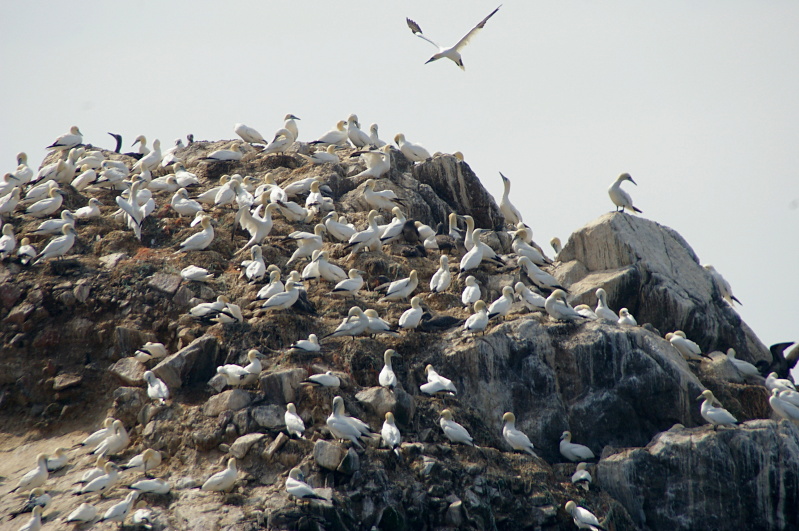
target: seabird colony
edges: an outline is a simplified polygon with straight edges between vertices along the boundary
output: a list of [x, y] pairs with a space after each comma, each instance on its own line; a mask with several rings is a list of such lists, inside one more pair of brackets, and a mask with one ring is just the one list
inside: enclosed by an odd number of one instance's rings
[[[394, 148], [378, 139], [374, 123], [367, 135], [354, 114], [310, 143], [298, 141], [297, 117], [289, 113], [270, 143], [252, 127], [237, 123], [234, 129], [241, 139], [207, 152], [201, 160], [179, 141], [168, 153], [172, 164], [164, 167], [158, 138], [147, 149], [145, 136], [137, 136], [138, 152], [120, 155], [121, 136], [112, 134], [117, 141], [116, 153], [86, 145], [78, 126], [56, 139], [48, 149], [60, 153], [34, 175], [21, 152], [16, 170], [5, 175], [0, 191], [0, 214], [3, 222], [0, 259], [17, 261], [24, 267], [46, 267], [45, 261], [79, 258], [88, 241], [79, 246], [79, 227], [116, 219], [138, 240], [163, 252], [164, 260], [174, 263], [185, 283], [211, 283], [222, 273], [189, 263], [210, 249], [225, 249], [215, 228], [226, 227], [240, 250], [228, 256], [231, 266], [240, 267], [242, 281], [256, 287], [251, 300], [234, 302], [226, 295], [192, 306], [188, 314], [199, 322], [235, 325], [245, 320], [240, 303], [246, 302], [267, 317], [279, 311], [286, 317], [315, 310], [307, 294], [312, 285], [345, 308], [335, 329], [317, 320], [319, 328], [287, 345], [284, 352], [308, 361], [321, 358], [330, 369], [308, 376], [296, 392], [326, 392], [331, 412], [325, 424], [327, 432], [357, 449], [382, 446], [402, 459], [402, 422], [389, 411], [380, 431], [347, 413], [350, 389], [327, 351], [367, 336], [387, 345], [400, 335], [446, 332], [461, 341], [475, 341], [510, 318], [531, 314], [573, 327], [595, 320], [622, 326], [638, 326], [628, 309], [612, 310], [605, 289], [596, 290], [597, 308], [570, 305], [567, 288], [556, 276], [559, 264], [546, 256], [510, 198], [511, 180], [500, 173], [504, 188], [500, 207], [513, 253], [499, 254], [471, 215], [454, 212], [436, 230], [410, 217], [408, 198], [389, 176], [398, 150], [412, 165], [432, 159], [428, 151], [397, 133]], [[74, 494], [107, 493], [126, 482], [135, 491], [103, 512], [89, 503], [78, 503], [64, 522], [123, 521], [130, 513], [151, 519], [149, 509], [133, 507], [138, 492], [170, 492], [172, 477], [156, 477], [164, 455], [149, 448], [120, 466], [110, 459], [129, 457], [130, 434], [120, 420], [109, 418], [72, 451], [89, 451], [98, 456], [94, 468], [87, 469]], [[458, 374], [443, 375], [427, 363], [415, 400], [429, 400], [438, 410], [442, 441], [480, 448], [468, 429], [453, 419], [466, 416], [456, 403]], [[287, 172], [268, 172], [260, 179], [242, 174], [248, 165], [270, 156], [287, 157], [302, 168], [338, 166], [357, 190], [364, 211], [347, 213], [357, 224], [335, 211], [341, 206], [322, 174], [296, 179]], [[21, 511], [32, 511], [34, 527], [45, 504], [50, 464], [71, 458], [62, 448], [52, 455], [40, 454], [33, 469], [18, 478], [14, 491], [31, 495]], [[182, 395], [170, 390], [152, 363], [169, 355], [163, 343], [146, 342], [132, 356], [145, 370], [146, 391], [155, 408], [170, 408]], [[273, 355], [251, 348], [235, 362], [218, 367], [219, 388], [253, 386]], [[770, 404], [778, 416], [799, 422], [799, 397], [792, 383], [771, 373], [765, 383], [771, 393]], [[394, 366], [404, 353], [382, 347], [372, 355], [384, 361], [376, 383], [390, 391], [411, 386], [407, 366]], [[558, 448], [566, 460], [579, 463], [572, 480], [588, 490], [591, 476], [584, 461], [596, 458], [590, 447], [572, 442], [571, 431], [564, 431]], [[395, 253], [433, 264], [388, 278], [369, 274], [370, 260]], [[516, 426], [517, 415], [507, 411], [501, 418], [504, 449], [539, 459], [529, 436]], [[716, 429], [738, 423], [708, 389], [701, 394], [701, 416]], [[202, 482], [202, 491], [229, 492], [238, 481], [238, 459], [230, 456], [222, 469]], [[308, 438], [310, 416], [297, 399], [286, 407], [285, 420], [289, 437]], [[665, 335], [676, 356], [698, 363], [708, 356], [680, 330]], [[287, 470], [286, 495], [303, 500], [324, 499], [307, 483], [300, 467]], [[187, 234], [175, 249], [160, 249], [147, 239], [156, 224]], [[613, 183], [608, 193], [615, 208], [640, 213], [620, 184], [633, 178], [624, 172]], [[501, 287], [501, 296], [492, 301], [477, 278], [502, 271], [517, 279]], [[570, 501], [565, 507], [578, 525], [600, 527], [593, 514]], [[447, 57], [463, 67], [458, 50], [494, 14], [495, 10], [457, 44], [431, 58]], [[705, 268], [729, 305], [737, 302], [728, 283], [711, 265]], [[213, 184], [186, 169], [192, 163], [206, 170], [222, 165], [226, 173]], [[758, 368], [736, 357], [733, 350], [726, 357], [745, 377], [759, 378]], [[90, 204], [73, 215], [63, 204], [75, 188]], [[263, 252], [277, 247], [292, 255], [287, 262]], [[452, 311], [434, 315], [430, 302], [436, 299]], [[425, 39], [415, 22], [407, 21], [415, 33]], [[521, 412], [522, 425], [529, 425], [531, 417]], [[147, 476], [135, 482], [135, 471]], [[400, 318], [382, 319], [380, 313]]]

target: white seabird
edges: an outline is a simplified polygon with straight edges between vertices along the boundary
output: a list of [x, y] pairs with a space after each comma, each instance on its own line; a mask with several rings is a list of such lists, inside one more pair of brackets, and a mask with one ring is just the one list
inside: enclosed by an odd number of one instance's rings
[[153, 149], [136, 162], [132, 168], [134, 172], [140, 169], [142, 172], [147, 171], [154, 171], [160, 163], [162, 159], [162, 153], [159, 139], [155, 139], [153, 142]]
[[277, 310], [288, 309], [296, 303], [299, 297], [300, 292], [297, 288], [300, 284], [288, 280], [285, 285], [285, 291], [271, 296], [270, 298], [266, 300], [262, 306], [263, 308]]
[[442, 47], [424, 35], [418, 24], [407, 17], [405, 22], [415, 35], [437, 47], [439, 51], [426, 61], [426, 64], [445, 57], [451, 60], [463, 70], [465, 69], [460, 52], [470, 41], [484, 26], [488, 20], [498, 11], [501, 5], [494, 10], [474, 27], [463, 37], [451, 47]]
[[358, 121], [357, 115], [352, 114], [348, 117], [347, 124], [347, 132], [350, 142], [357, 148], [363, 148], [371, 145], [371, 138], [364, 132], [360, 128]]
[[336, 212], [332, 211], [327, 214], [323, 220], [323, 223], [327, 229], [328, 233], [340, 241], [347, 241], [358, 231], [350, 224], [341, 223], [341, 219]]
[[100, 521], [114, 521], [122, 524], [127, 516], [130, 512], [136, 499], [141, 492], [134, 490], [128, 494], [124, 500], [113, 505], [108, 509], [106, 511]]
[[232, 457], [228, 459], [226, 468], [212, 475], [205, 481], [201, 487], [201, 490], [217, 492], [225, 492], [231, 490], [237, 478], [237, 474], [236, 459]]
[[432, 157], [427, 149], [420, 145], [407, 141], [403, 133], [399, 133], [395, 135], [394, 140], [398, 146], [401, 153], [411, 162], [424, 162]]
[[514, 226], [522, 222], [522, 217], [520, 211], [509, 201], [510, 184], [510, 180], [500, 172], [503, 183], [503, 194], [499, 205], [500, 211], [504, 217], [506, 222]]
[[732, 293], [731, 287], [729, 283], [715, 268], [715, 267], [709, 264], [702, 265], [709, 272], [714, 283], [719, 290], [721, 295], [732, 307], [733, 301], [742, 304]]
[[285, 128], [280, 128], [275, 134], [271, 143], [263, 150], [263, 154], [284, 153], [295, 142], [295, 138], [292, 132]]
[[273, 227], [272, 213], [279, 208], [279, 205], [271, 203], [266, 205], [263, 216], [258, 215], [261, 207], [259, 205], [252, 213], [247, 206], [241, 207], [237, 214], [238, 222], [244, 229], [248, 231], [251, 237], [249, 241], [244, 245], [243, 250], [253, 245], [261, 243], [270, 233]]
[[326, 424], [335, 438], [343, 440], [349, 440], [359, 448], [364, 449], [359, 440], [365, 433], [356, 425], [350, 422], [350, 418], [345, 413], [343, 400], [340, 396], [336, 396], [333, 400], [333, 409], [330, 415], [326, 420]]
[[587, 304], [581, 304], [573, 308], [574, 310], [584, 317], [591, 320], [597, 320], [598, 316], [594, 312]]
[[141, 500], [135, 504], [133, 513], [131, 516], [131, 523], [135, 526], [140, 526], [146, 529], [152, 529], [153, 514], [152, 510], [147, 507], [147, 501]]
[[601, 531], [605, 529], [599, 522], [596, 516], [585, 508], [578, 506], [575, 502], [570, 500], [565, 504], [565, 510], [571, 515], [576, 526], [580, 529], [587, 529], [591, 531]]
[[554, 276], [542, 270], [537, 266], [526, 256], [522, 256], [518, 258], [517, 263], [527, 275], [531, 281], [539, 287], [550, 290], [553, 289], [560, 289], [565, 291], [565, 289], [557, 280]]
[[157, 494], [167, 494], [171, 489], [171, 485], [166, 481], [159, 478], [149, 479], [140, 480], [131, 484], [128, 488], [137, 490], [141, 492], [151, 492]]
[[172, 208], [180, 217], [187, 216], [193, 217], [199, 212], [203, 211], [203, 207], [199, 202], [189, 198], [188, 192], [185, 188], [181, 188], [176, 191], [171, 199], [170, 204]]
[[336, 388], [340, 387], [341, 382], [339, 377], [335, 375], [332, 371], [327, 371], [323, 373], [311, 375], [304, 381], [302, 383], [320, 387], [327, 387]]
[[523, 304], [530, 310], [536, 310], [545, 309], [546, 298], [536, 293], [531, 290], [521, 282], [517, 282], [514, 287], [516, 295]]
[[560, 453], [567, 459], [573, 462], [589, 460], [595, 458], [595, 456], [591, 449], [583, 445], [571, 442], [572, 435], [570, 431], [564, 431], [561, 436], [559, 447]]
[[414, 291], [418, 285], [418, 274], [415, 269], [410, 272], [409, 277], [398, 280], [390, 283], [385, 295], [378, 302], [394, 301], [406, 299]]
[[362, 250], [375, 244], [379, 239], [381, 231], [377, 224], [376, 219], [378, 215], [378, 211], [373, 209], [367, 215], [368, 227], [364, 230], [353, 234], [349, 239], [345, 249], [349, 249], [352, 255]]
[[261, 300], [268, 299], [274, 295], [281, 293], [285, 291], [285, 286], [281, 279], [281, 272], [276, 267], [270, 271], [268, 267], [270, 281], [260, 289], [256, 295], [256, 300]]
[[510, 286], [504, 286], [502, 289], [502, 295], [488, 306], [488, 318], [491, 319], [497, 316], [503, 317], [504, 318], [512, 307], [514, 300], [514, 288]]
[[389, 224], [385, 226], [380, 237], [381, 243], [385, 245], [391, 243], [397, 239], [402, 235], [402, 230], [406, 223], [407, 218], [399, 207], [396, 206], [391, 209], [395, 216]]
[[224, 295], [221, 295], [217, 297], [216, 301], [208, 303], [200, 303], [190, 309], [188, 314], [198, 319], [209, 319], [225, 309], [230, 301], [228, 297]]
[[99, 207], [103, 205], [98, 199], [94, 198], [90, 198], [87, 206], [82, 207], [77, 209], [74, 213], [74, 217], [78, 219], [87, 219], [96, 218], [101, 216], [101, 212]]
[[534, 450], [534, 446], [527, 435], [515, 428], [516, 416], [511, 412], [506, 412], [503, 416], [503, 425], [502, 434], [507, 443], [515, 450], [522, 451], [527, 453], [534, 457], [538, 457]]
[[390, 412], [386, 412], [384, 422], [381, 431], [381, 437], [385, 446], [391, 449], [399, 456], [399, 447], [401, 443], [401, 434], [395, 423], [394, 413]]
[[607, 304], [606, 299], [607, 295], [605, 290], [602, 288], [598, 288], [595, 293], [597, 300], [597, 305], [595, 311], [595, 313], [599, 319], [611, 321], [615, 323], [619, 321], [619, 317]]
[[46, 464], [48, 471], [52, 472], [58, 470], [62, 468], [67, 464], [69, 460], [68, 449], [66, 448], [58, 447], [53, 456], [48, 456]]
[[750, 363], [736, 358], [736, 352], [732, 347], [727, 350], [726, 356], [727, 360], [745, 377], [760, 377], [761, 375], [757, 367]]
[[430, 283], [430, 291], [434, 293], [439, 293], [447, 290], [451, 283], [451, 274], [449, 269], [448, 258], [446, 255], [441, 255], [440, 260], [440, 267], [431, 278]]
[[387, 349], [384, 353], [384, 365], [379, 374], [378, 381], [381, 386], [391, 389], [397, 385], [397, 378], [392, 366], [392, 362], [391, 358], [398, 355], [394, 349]]
[[686, 360], [697, 360], [701, 359], [700, 356], [707, 357], [705, 354], [703, 354], [699, 345], [692, 341], [687, 339], [684, 332], [680, 330], [666, 335], [666, 340], [670, 342]]
[[165, 346], [161, 343], [149, 341], [135, 351], [133, 356], [143, 364], [151, 359], [163, 358], [167, 356], [167, 351]]
[[190, 236], [180, 244], [180, 249], [174, 253], [176, 254], [182, 252], [186, 252], [206, 249], [212, 242], [214, 238], [214, 231], [211, 222], [211, 218], [208, 216], [202, 216], [200, 219], [202, 230], [199, 232]]
[[397, 336], [398, 334], [391, 326], [388, 322], [379, 317], [379, 315], [377, 311], [373, 309], [368, 309], [363, 312], [367, 318], [369, 323], [367, 327], [367, 333], [375, 335], [384, 334]]
[[456, 395], [457, 391], [452, 381], [438, 374], [434, 369], [432, 365], [428, 364], [425, 368], [425, 372], [428, 381], [420, 386], [421, 391], [429, 395], [433, 395], [439, 392], [449, 391]]
[[314, 489], [311, 487], [301, 479], [302, 474], [300, 469], [294, 466], [290, 471], [285, 484], [286, 491], [290, 496], [301, 499], [316, 499], [325, 500], [325, 498], [315, 493]]
[[[719, 425], [733, 425], [738, 423], [737, 419], [725, 409], [721, 405], [710, 390], [704, 390], [697, 400], [704, 400], [701, 406], [700, 412], [702, 417], [708, 422], [714, 425], [714, 430]], [[718, 403], [719, 407], [713, 406], [714, 401]]]
[[337, 122], [335, 129], [328, 131], [316, 140], [308, 143], [311, 144], [334, 144], [343, 146], [348, 145], [348, 134], [345, 128], [346, 123], [344, 120]]
[[67, 523], [87, 523], [94, 520], [98, 512], [97, 508], [87, 503], [82, 503], [68, 515], [65, 521]]
[[5, 260], [12, 255], [16, 246], [16, 239], [13, 228], [11, 224], [2, 225], [2, 236], [0, 236], [0, 260]]
[[16, 208], [20, 201], [22, 189], [19, 187], [14, 187], [8, 195], [0, 197], [0, 216], [12, 214]]
[[778, 374], [775, 372], [771, 372], [767, 377], [765, 381], [765, 387], [770, 391], [776, 388], [782, 391], [788, 390], [793, 391], [797, 391], [794, 385], [789, 379], [782, 379], [778, 378]]
[[142, 472], [147, 476], [147, 472], [159, 466], [162, 461], [162, 457], [161, 453], [148, 447], [148, 449], [130, 459], [127, 464], [123, 465], [121, 468], [125, 470], [136, 472]]
[[[251, 282], [261, 281], [266, 273], [266, 265], [263, 258], [261, 246], [257, 245], [253, 245], [250, 249], [252, 259], [247, 262], [244, 272], [247, 279]], [[243, 262], [242, 265], [246, 265]]]
[[9, 514], [12, 519], [23, 513], [32, 511], [37, 506], [43, 509], [52, 501], [52, 496], [47, 493], [45, 489], [40, 487], [32, 489], [27, 499], [21, 508]]
[[321, 349], [318, 338], [316, 334], [310, 334], [307, 339], [299, 340], [292, 344], [289, 348], [289, 350], [295, 352], [308, 353], [312, 353], [319, 352]]
[[103, 427], [90, 434], [82, 442], [77, 444], [75, 447], [84, 446], [89, 449], [93, 449], [103, 441], [107, 437], [113, 433], [112, 425], [115, 420], [114, 418], [109, 417], [104, 420]]
[[394, 207], [402, 204], [401, 201], [393, 190], [387, 189], [379, 191], [375, 191], [376, 181], [370, 178], [365, 183], [363, 191], [363, 197], [370, 207], [377, 210], [382, 209], [392, 211]]
[[369, 129], [370, 133], [369, 134], [372, 145], [379, 148], [384, 146], [387, 144], [379, 138], [378, 130], [378, 126], [376, 123], [372, 123]]
[[72, 126], [69, 133], [64, 134], [60, 136], [50, 145], [44, 148], [50, 150], [60, 150], [58, 151], [68, 150], [79, 145], [83, 142], [83, 138], [82, 134], [77, 126]]
[[350, 178], [353, 179], [368, 178], [379, 178], [389, 172], [391, 168], [391, 150], [390, 146], [385, 145], [377, 150], [369, 150], [357, 151], [351, 154], [351, 157], [360, 156], [363, 160], [366, 167], [363, 171]]
[[480, 299], [481, 293], [479, 286], [474, 276], [468, 275], [465, 281], [465, 286], [462, 292], [461, 300], [464, 306], [470, 306]]
[[40, 200], [27, 207], [26, 214], [36, 217], [46, 217], [56, 212], [61, 206], [63, 202], [63, 194], [64, 192], [57, 187], [49, 188], [48, 197]]
[[[38, 251], [30, 244], [29, 238], [25, 237], [21, 239], [20, 244], [16, 251], [16, 255], [22, 265], [26, 265], [32, 261], [38, 255]], [[2, 241], [3, 237], [0, 237], [0, 254], [2, 254], [3, 245]]]
[[25, 474], [20, 478], [16, 487], [9, 492], [32, 490], [37, 487], [41, 487], [49, 477], [47, 466], [47, 454], [38, 454], [36, 458], [36, 467]]
[[588, 491], [590, 487], [592, 481], [592, 477], [590, 473], [587, 469], [587, 463], [581, 462], [577, 465], [576, 469], [571, 478], [572, 483], [575, 484], [580, 485], [584, 490]]
[[452, 442], [465, 444], [470, 446], [474, 446], [473, 439], [467, 430], [461, 425], [453, 420], [452, 412], [448, 409], [444, 409], [440, 415], [439, 424], [446, 437]]
[[151, 400], [162, 405], [166, 403], [170, 396], [169, 389], [163, 381], [156, 377], [152, 371], [146, 371], [143, 376], [147, 384], [147, 393]]
[[772, 409], [781, 417], [794, 422], [799, 422], [799, 407], [784, 399], [780, 395], [780, 390], [774, 387], [771, 391], [771, 395], [769, 398], [769, 403]]
[[526, 237], [531, 231], [525, 228], [521, 228], [516, 231], [512, 231], [514, 234], [511, 245], [514, 252], [519, 256], [527, 256], [535, 265], [542, 266], [551, 264], [551, 261], [540, 251], [538, 247], [530, 244], [526, 241]]
[[618, 324], [627, 325], [637, 326], [637, 322], [633, 316], [630, 313], [627, 308], [620, 308], [619, 315]]
[[348, 275], [349, 278], [338, 283], [330, 293], [334, 295], [350, 295], [355, 296], [365, 283], [363, 278], [364, 272], [353, 268], [349, 270]]
[[479, 300], [474, 305], [474, 313], [465, 322], [463, 326], [464, 331], [474, 334], [478, 332], [485, 332], [489, 322], [489, 316], [485, 301]]
[[556, 320], [565, 321], [578, 321], [586, 318], [567, 304], [566, 293], [560, 289], [555, 289], [547, 298], [545, 304], [545, 309], [549, 316]]
[[41, 517], [43, 510], [43, 506], [37, 506], [33, 508], [31, 518], [17, 531], [38, 531], [42, 528], [42, 524]]
[[77, 234], [72, 224], [65, 224], [62, 229], [63, 236], [52, 239], [38, 255], [32, 265], [35, 265], [44, 260], [63, 256], [71, 249], [74, 244]]
[[206, 282], [213, 279], [213, 276], [207, 269], [193, 265], [189, 265], [181, 270], [180, 275], [183, 279], [189, 281], [193, 281]]
[[369, 320], [365, 313], [359, 307], [355, 306], [348, 311], [348, 315], [339, 325], [334, 332], [325, 336], [325, 338], [349, 336], [353, 338], [366, 332], [369, 326]]
[[305, 438], [304, 433], [306, 428], [303, 420], [298, 414], [294, 403], [288, 403], [286, 406], [286, 411], [284, 415], [284, 420], [289, 436], [295, 435], [298, 438]]
[[342, 269], [328, 260], [329, 255], [328, 251], [322, 250], [319, 253], [315, 260], [318, 273], [321, 278], [329, 282], [334, 283], [342, 282], [348, 278], [348, 274]]
[[223, 149], [217, 150], [209, 154], [205, 158], [205, 160], [218, 161], [240, 161], [243, 155], [239, 143], [233, 143], [229, 149]]
[[424, 312], [421, 306], [422, 300], [420, 296], [415, 296], [410, 299], [411, 307], [400, 316], [398, 324], [399, 328], [408, 329], [413, 329], [417, 328], [421, 321]]
[[258, 131], [253, 128], [246, 125], [242, 123], [236, 123], [234, 127], [234, 132], [244, 141], [252, 144], [255, 143], [266, 145], [269, 144]]
[[59, 218], [47, 220], [41, 223], [31, 234], [42, 235], [53, 234], [60, 233], [64, 225], [69, 224], [75, 225], [74, 214], [68, 210], [63, 210]]
[[107, 462], [104, 466], [104, 474], [95, 478], [85, 485], [77, 492], [73, 493], [77, 495], [91, 493], [103, 493], [109, 491], [117, 483], [119, 467], [114, 462]]
[[111, 428], [111, 432], [95, 449], [92, 453], [104, 456], [108, 456], [117, 454], [123, 451], [130, 444], [130, 438], [121, 420], [114, 420]]
[[224, 376], [228, 385], [235, 387], [248, 383], [255, 379], [261, 372], [263, 367], [259, 358], [261, 355], [258, 350], [252, 349], [247, 352], [248, 365], [244, 366], [233, 364], [228, 364], [217, 367], [217, 373]]
[[95, 467], [86, 471], [82, 476], [80, 480], [73, 483], [74, 484], [86, 484], [98, 477], [104, 474], [104, 467], [108, 460], [103, 456], [98, 456], [95, 462]]
[[632, 200], [629, 194], [621, 188], [621, 184], [625, 181], [628, 180], [634, 184], [637, 184], [628, 173], [623, 173], [617, 178], [608, 190], [608, 193], [612, 201], [616, 207], [616, 212], [620, 209], [624, 212], [624, 208], [632, 210], [638, 213], [642, 213], [642, 211], [634, 206], [633, 205]]

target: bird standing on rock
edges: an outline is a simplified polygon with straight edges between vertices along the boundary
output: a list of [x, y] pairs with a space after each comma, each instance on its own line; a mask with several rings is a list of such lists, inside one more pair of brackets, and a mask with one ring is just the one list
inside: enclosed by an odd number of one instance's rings
[[630, 175], [629, 173], [623, 173], [617, 178], [608, 190], [608, 193], [612, 201], [616, 207], [617, 212], [620, 208], [623, 213], [625, 208], [641, 214], [643, 212], [634, 206], [630, 195], [620, 187], [624, 181], [629, 181], [637, 185]]

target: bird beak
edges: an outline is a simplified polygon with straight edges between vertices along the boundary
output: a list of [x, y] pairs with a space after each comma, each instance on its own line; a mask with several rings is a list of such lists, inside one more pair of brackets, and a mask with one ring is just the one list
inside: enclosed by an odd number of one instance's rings
[[705, 397], [703, 395], [699, 395], [701, 396], [697, 397], [697, 401], [700, 400], [701, 400]]
[[633, 183], [633, 184], [637, 186], [637, 183], [631, 178], [633, 177], [629, 177], [629, 181]]
[[431, 58], [429, 60], [424, 63], [427, 64], [433, 61], [435, 59]]

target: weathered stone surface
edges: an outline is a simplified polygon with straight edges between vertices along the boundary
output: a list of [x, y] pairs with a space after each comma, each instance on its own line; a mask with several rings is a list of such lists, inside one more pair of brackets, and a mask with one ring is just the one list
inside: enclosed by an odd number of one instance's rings
[[358, 471], [360, 467], [360, 462], [359, 457], [354, 448], [350, 448], [347, 452], [339, 465], [336, 470], [347, 475], [351, 475]]
[[273, 442], [270, 445], [263, 453], [262, 456], [267, 461], [271, 460], [276, 452], [290, 439], [284, 432], [280, 432]]
[[109, 371], [126, 385], [133, 386], [140, 386], [144, 384], [144, 373], [147, 370], [145, 366], [132, 357], [126, 357], [119, 360], [109, 367]]
[[382, 387], [371, 387], [360, 391], [356, 394], [355, 398], [367, 408], [371, 413], [383, 418], [387, 412], [393, 412], [395, 416], [396, 421], [402, 424], [407, 424], [412, 420], [415, 410], [415, 403], [412, 396], [401, 389], [395, 388], [393, 391]]
[[308, 372], [301, 368], [293, 368], [262, 374], [260, 378], [260, 388], [268, 401], [281, 404], [285, 404], [296, 401], [298, 387], [300, 382], [306, 379]]
[[193, 296], [192, 291], [188, 288], [182, 285], [176, 292], [172, 299], [173, 303], [180, 307], [184, 307], [189, 306], [189, 303]]
[[168, 274], [159, 272], [154, 274], [148, 283], [149, 286], [169, 295], [174, 295], [180, 286], [182, 279], [179, 275]]
[[252, 433], [250, 434], [244, 435], [236, 439], [230, 446], [229, 453], [238, 459], [243, 459], [253, 445], [267, 436], [262, 433]]
[[149, 341], [157, 341], [155, 335], [150, 332], [128, 328], [123, 326], [117, 326], [114, 331], [116, 352], [118, 356], [123, 357], [132, 356], [137, 349]]
[[128, 257], [124, 252], [117, 252], [102, 256], [98, 259], [100, 263], [102, 263], [105, 268], [109, 269], [113, 269], [117, 267], [118, 263]]
[[273, 430], [285, 427], [285, 421], [284, 416], [285, 412], [285, 408], [272, 404], [270, 405], [253, 407], [250, 411], [251, 418], [261, 427]]
[[12, 282], [5, 282], [0, 285], [0, 303], [4, 309], [8, 309], [12, 308], [22, 295], [22, 290], [18, 285]]
[[14, 307], [4, 319], [3, 322], [10, 324], [22, 325], [35, 310], [35, 306], [28, 302], [23, 302]]
[[344, 458], [347, 455], [348, 451], [340, 445], [324, 440], [319, 440], [315, 443], [313, 453], [314, 459], [318, 466], [332, 471], [336, 471]]
[[53, 391], [59, 391], [80, 385], [83, 381], [83, 377], [78, 374], [60, 374], [56, 376], [53, 385]]
[[799, 508], [791, 501], [799, 499], [799, 428], [786, 421], [754, 420], [735, 428], [722, 428], [714, 431], [708, 426], [658, 434], [645, 448], [628, 449], [602, 459], [597, 468], [597, 483], [623, 504], [638, 527], [655, 530], [692, 529], [710, 529], [727, 530], [758, 529], [767, 530], [799, 528]]
[[73, 294], [75, 298], [78, 302], [83, 303], [87, 300], [90, 294], [91, 290], [91, 286], [86, 279], [81, 279], [73, 289]]
[[121, 420], [125, 426], [136, 426], [139, 413], [144, 406], [149, 403], [149, 399], [144, 389], [137, 387], [119, 387], [113, 391], [113, 404], [110, 415], [114, 418]]
[[208, 400], [203, 406], [203, 414], [211, 417], [216, 416], [225, 411], [233, 411], [241, 409], [249, 405], [252, 399], [249, 393], [240, 389], [232, 389], [216, 395], [212, 396]]
[[193, 341], [184, 348], [165, 358], [152, 370], [157, 376], [165, 382], [170, 389], [176, 389], [185, 384], [190, 384], [207, 381], [216, 371], [215, 362], [219, 347], [217, 339], [209, 335], [205, 335]]

